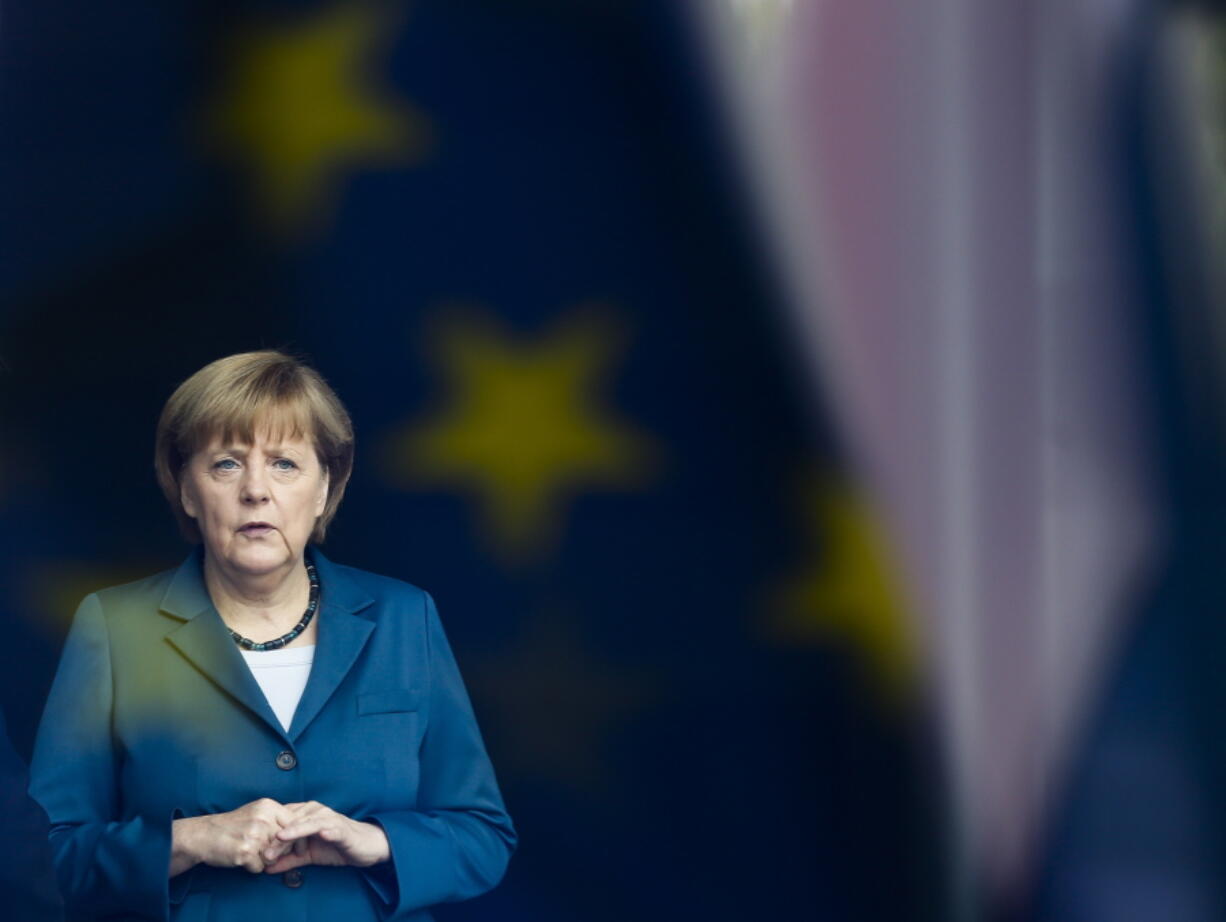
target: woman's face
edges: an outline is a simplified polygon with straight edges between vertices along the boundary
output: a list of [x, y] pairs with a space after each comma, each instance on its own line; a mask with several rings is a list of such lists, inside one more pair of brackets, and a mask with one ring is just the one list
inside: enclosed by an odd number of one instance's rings
[[328, 493], [327, 471], [319, 464], [312, 442], [304, 437], [281, 437], [273, 440], [265, 428], [252, 444], [224, 443], [217, 437], [190, 457], [181, 476], [181, 500], [186, 513], [197, 521], [206, 552], [216, 563], [249, 575], [261, 575], [299, 561], [319, 515], [324, 511]]

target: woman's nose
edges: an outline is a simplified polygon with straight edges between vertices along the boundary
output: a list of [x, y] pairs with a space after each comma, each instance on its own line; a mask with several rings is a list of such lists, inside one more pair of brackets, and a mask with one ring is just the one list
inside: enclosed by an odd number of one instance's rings
[[268, 500], [267, 482], [263, 473], [258, 467], [252, 466], [245, 471], [242, 483], [241, 497], [244, 502], [253, 503], [259, 503]]

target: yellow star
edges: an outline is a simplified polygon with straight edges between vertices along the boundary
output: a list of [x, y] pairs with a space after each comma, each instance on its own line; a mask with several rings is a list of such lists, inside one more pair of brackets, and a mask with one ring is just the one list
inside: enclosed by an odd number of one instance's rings
[[455, 318], [443, 327], [435, 348], [449, 381], [448, 401], [421, 421], [394, 433], [387, 443], [389, 475], [394, 482], [412, 488], [434, 485], [452, 486], [477, 494], [482, 501], [487, 533], [496, 548], [514, 562], [547, 550], [558, 534], [563, 506], [575, 493], [588, 488], [632, 488], [642, 484], [653, 466], [647, 440], [613, 417], [599, 399], [598, 384], [611, 359], [615, 329], [608, 318], [593, 312], [580, 312], [533, 341], [516, 341], [479, 316]]
[[843, 479], [826, 476], [812, 486], [808, 502], [817, 534], [812, 563], [782, 594], [779, 617], [774, 626], [781, 635], [791, 641], [845, 642], [860, 660], [874, 687], [888, 700], [896, 701], [910, 689], [915, 665], [913, 638], [909, 631], [898, 580], [887, 554], [885, 541], [863, 496]]
[[404, 102], [389, 99], [376, 88], [365, 71], [377, 40], [389, 31], [385, 15], [368, 3], [345, 3], [288, 22], [254, 24], [234, 38], [217, 101], [207, 120], [210, 135], [224, 154], [247, 163], [251, 171], [255, 198], [271, 228], [284, 232], [317, 221], [326, 212], [335, 174], [344, 164], [407, 163], [423, 155], [430, 135], [423, 119]]

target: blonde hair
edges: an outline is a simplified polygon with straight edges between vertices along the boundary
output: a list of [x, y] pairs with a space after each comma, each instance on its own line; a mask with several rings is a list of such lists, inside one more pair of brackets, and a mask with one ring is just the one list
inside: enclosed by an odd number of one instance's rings
[[317, 520], [310, 540], [320, 543], [340, 504], [352, 470], [354, 443], [351, 419], [337, 396], [317, 372], [290, 355], [270, 350], [235, 354], [207, 364], [181, 384], [168, 399], [157, 425], [154, 460], [157, 479], [186, 539], [197, 544], [202, 538], [197, 524], [183, 509], [180, 490], [183, 467], [194, 453], [218, 435], [224, 441], [253, 442], [256, 428], [271, 427], [274, 437], [305, 437], [312, 441], [320, 464], [328, 473], [328, 495], [324, 511]]

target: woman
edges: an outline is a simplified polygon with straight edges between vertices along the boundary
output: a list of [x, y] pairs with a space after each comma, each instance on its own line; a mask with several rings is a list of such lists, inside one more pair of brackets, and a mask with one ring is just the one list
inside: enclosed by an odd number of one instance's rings
[[339, 505], [352, 468], [353, 442], [349, 416], [315, 371], [278, 352], [252, 352], [214, 361], [183, 383], [169, 399], [159, 423], [154, 457], [158, 480], [186, 536], [200, 545], [179, 568], [86, 597], [76, 614], [39, 730], [32, 768], [32, 792], [50, 817], [52, 850], [68, 907], [97, 915], [183, 920], [430, 919], [429, 905], [476, 896], [499, 882], [516, 841], [462, 683], [429, 594], [407, 584], [332, 563], [307, 542], [320, 542]]

